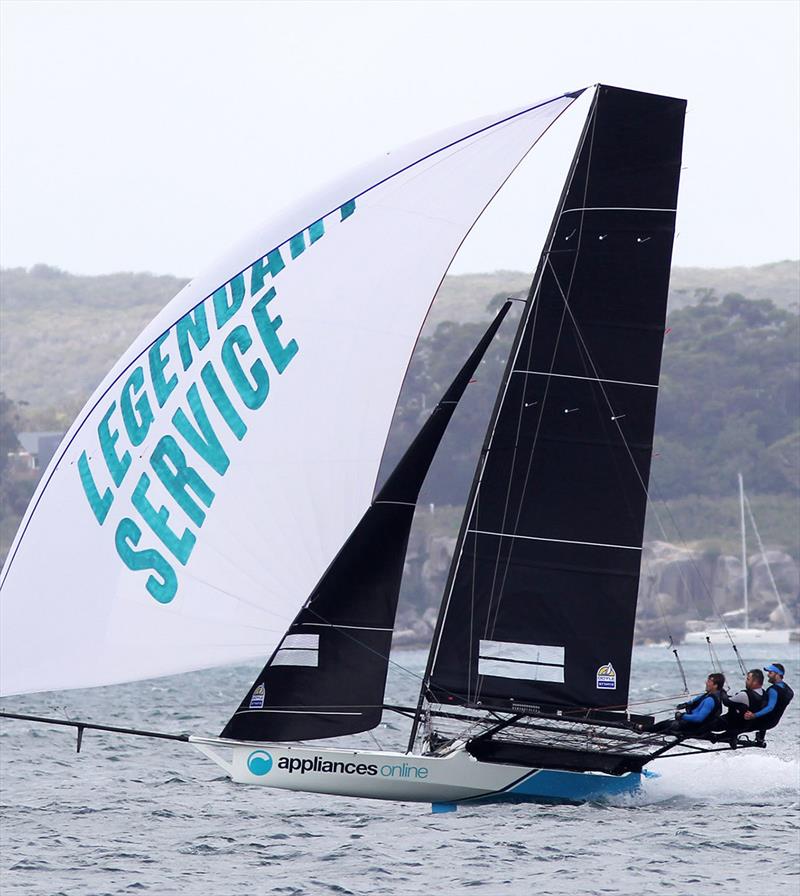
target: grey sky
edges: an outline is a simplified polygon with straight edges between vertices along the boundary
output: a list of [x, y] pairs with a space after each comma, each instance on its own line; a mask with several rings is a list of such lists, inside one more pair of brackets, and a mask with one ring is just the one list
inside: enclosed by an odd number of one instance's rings
[[[798, 108], [798, 4], [791, 2], [545, 2], [306, 3], [2, 2], [2, 8], [2, 205], [0, 259], [5, 267], [43, 262], [81, 273], [138, 270], [191, 275], [274, 210], [359, 162], [449, 124], [529, 102], [599, 81], [689, 99], [676, 264], [712, 266], [749, 265], [798, 256]], [[505, 238], [489, 233], [456, 269], [533, 268], [529, 241]], [[510, 204], [501, 223], [524, 235], [526, 204]]]

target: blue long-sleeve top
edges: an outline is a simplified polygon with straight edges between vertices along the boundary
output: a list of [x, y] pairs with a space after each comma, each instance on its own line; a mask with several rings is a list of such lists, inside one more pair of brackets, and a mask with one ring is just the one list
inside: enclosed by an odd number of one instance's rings
[[758, 712], [754, 713], [753, 718], [761, 718], [774, 710], [777, 703], [778, 695], [778, 689], [783, 683], [779, 682], [767, 689], [767, 703]]
[[716, 704], [714, 698], [707, 694], [703, 694], [695, 698], [687, 704], [687, 711], [682, 717], [682, 721], [699, 723], [705, 721], [714, 710]]

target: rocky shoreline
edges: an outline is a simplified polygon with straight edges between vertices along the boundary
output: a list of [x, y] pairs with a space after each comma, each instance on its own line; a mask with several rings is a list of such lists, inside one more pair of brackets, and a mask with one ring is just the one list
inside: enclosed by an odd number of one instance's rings
[[[634, 639], [637, 644], [664, 642], [670, 638], [679, 644], [688, 632], [719, 627], [721, 615], [728, 626], [742, 626], [744, 595], [741, 557], [704, 548], [682, 547], [660, 541], [651, 541], [644, 544], [636, 624]], [[406, 585], [398, 612], [393, 647], [424, 648], [430, 644], [448, 569], [455, 549], [456, 538], [430, 534], [416, 551], [409, 551], [405, 571]], [[800, 616], [800, 565], [788, 554], [778, 549], [750, 555], [747, 560], [749, 625], [760, 628], [794, 628]], [[770, 578], [770, 572], [781, 597], [782, 607], [777, 602]]]

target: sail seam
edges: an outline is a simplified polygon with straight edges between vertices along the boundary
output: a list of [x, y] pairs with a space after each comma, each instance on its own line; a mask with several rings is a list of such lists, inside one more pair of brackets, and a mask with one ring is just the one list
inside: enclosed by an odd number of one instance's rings
[[392, 632], [394, 628], [350, 625], [343, 625], [328, 623], [303, 622], [298, 625], [305, 626], [326, 627], [340, 629], [350, 629], [370, 631], [377, 631]]
[[479, 654], [479, 659], [492, 660], [504, 663], [512, 663], [524, 665], [544, 666], [564, 669], [564, 663], [554, 663], [510, 658], [506, 657], [502, 657]]
[[300, 714], [305, 715], [341, 715], [356, 716], [363, 715], [363, 712], [345, 712], [337, 711], [315, 710], [310, 709], [294, 710], [271, 708], [265, 708], [263, 709], [254, 709], [238, 710], [236, 715], [267, 713]]
[[589, 377], [534, 370], [523, 370], [519, 369], [512, 372], [531, 375], [548, 376], [602, 383], [606, 383], [658, 389], [660, 385], [626, 381], [622, 381], [597, 377]]
[[522, 539], [554, 543], [558, 543], [589, 546], [641, 551], [643, 547], [603, 543], [599, 543], [562, 539], [557, 539], [512, 533], [496, 532], [485, 530], [469, 529], [468, 531], [474, 534], [493, 536], [504, 538]]
[[598, 211], [636, 211], [653, 212], [676, 213], [677, 209], [673, 208], [659, 208], [637, 207], [578, 207], [564, 210], [561, 215], [573, 212]]

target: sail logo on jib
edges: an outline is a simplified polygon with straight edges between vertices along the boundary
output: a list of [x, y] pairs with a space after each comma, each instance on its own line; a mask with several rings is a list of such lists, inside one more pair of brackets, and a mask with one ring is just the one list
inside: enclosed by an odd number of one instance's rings
[[599, 667], [596, 674], [596, 685], [597, 689], [616, 689], [617, 674], [613, 666], [610, 662]]

